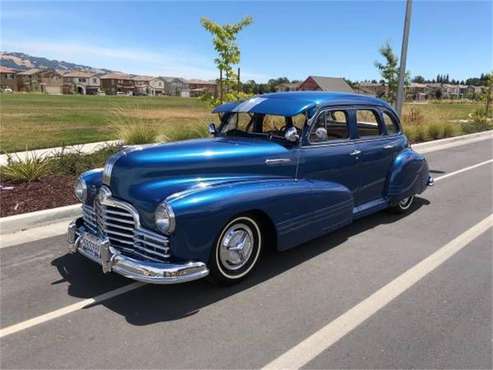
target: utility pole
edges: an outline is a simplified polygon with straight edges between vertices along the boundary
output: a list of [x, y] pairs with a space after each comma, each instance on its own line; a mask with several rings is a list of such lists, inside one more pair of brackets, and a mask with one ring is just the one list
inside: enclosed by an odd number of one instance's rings
[[412, 9], [412, 0], [407, 0], [406, 4], [406, 8], [404, 26], [401, 53], [399, 73], [399, 82], [397, 94], [396, 105], [396, 110], [399, 116], [401, 115], [403, 103], [405, 99], [404, 85], [404, 81], [406, 70], [406, 64], [408, 44], [410, 26]]

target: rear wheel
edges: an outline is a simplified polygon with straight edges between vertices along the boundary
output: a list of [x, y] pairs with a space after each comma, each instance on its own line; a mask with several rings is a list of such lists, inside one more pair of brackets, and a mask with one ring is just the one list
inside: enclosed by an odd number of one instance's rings
[[210, 257], [209, 267], [211, 279], [216, 283], [227, 284], [233, 284], [238, 282], [249, 274], [255, 266], [259, 258], [262, 247], [262, 234], [260, 226], [255, 219], [247, 215], [236, 217], [223, 228], [216, 241], [213, 252]]
[[402, 214], [408, 212], [412, 206], [414, 202], [415, 196], [413, 195], [408, 197], [407, 197], [398, 202], [397, 204], [389, 208], [392, 212]]

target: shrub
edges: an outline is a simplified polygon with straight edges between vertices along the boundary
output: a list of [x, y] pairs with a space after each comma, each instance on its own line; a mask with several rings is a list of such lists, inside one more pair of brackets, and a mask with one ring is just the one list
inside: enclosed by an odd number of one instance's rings
[[416, 127], [418, 126], [405, 126], [404, 128], [404, 132], [407, 137], [411, 143], [415, 143], [416, 141]]
[[15, 182], [28, 182], [37, 181], [42, 177], [48, 175], [50, 171], [49, 165], [49, 161], [44, 157], [26, 152], [25, 158], [20, 158], [17, 154], [15, 157], [8, 155], [7, 160], [7, 165], [0, 167], [0, 176], [2, 180], [7, 180]]
[[51, 171], [57, 174], [70, 175], [75, 175], [80, 173], [84, 171], [84, 156], [81, 151], [82, 147], [80, 146], [73, 149], [67, 150], [64, 146], [50, 158], [49, 162]]
[[474, 122], [479, 124], [482, 125], [486, 124], [488, 121], [488, 117], [487, 117], [485, 109], [482, 107], [477, 109], [472, 113], [472, 119]]
[[427, 126], [427, 132], [428, 136], [432, 139], [439, 139], [444, 137], [444, 125], [440, 123], [432, 123], [428, 125]]
[[443, 133], [443, 137], [451, 137], [459, 135], [461, 130], [460, 131], [460, 126], [450, 123], [445, 123], [444, 126]]
[[50, 164], [51, 172], [58, 175], [69, 175], [78, 176], [83, 172], [91, 169], [103, 166], [107, 158], [111, 155], [122, 149], [122, 146], [117, 144], [105, 144], [102, 148], [95, 152], [90, 154], [83, 154], [80, 147], [70, 151], [63, 148], [49, 160]]
[[168, 142], [185, 140], [199, 138], [203, 138], [208, 136], [208, 130], [206, 124], [190, 124], [182, 126], [174, 125], [168, 127], [160, 137], [160, 141]]
[[463, 123], [462, 123], [461, 127], [463, 132], [466, 133], [471, 133], [489, 130], [493, 129], [493, 123], [488, 121], [489, 120], [481, 120], [479, 121], [471, 121]]
[[158, 136], [158, 132], [156, 128], [149, 125], [135, 124], [126, 124], [118, 127], [118, 136], [125, 144], [130, 145], [134, 145], [151, 143], [155, 142]]
[[421, 142], [426, 141], [429, 139], [427, 130], [426, 129], [425, 125], [417, 125], [415, 126], [416, 130], [416, 142]]
[[411, 106], [408, 112], [404, 114], [403, 121], [404, 125], [419, 125], [423, 124], [425, 118], [421, 111], [417, 108], [413, 106]]

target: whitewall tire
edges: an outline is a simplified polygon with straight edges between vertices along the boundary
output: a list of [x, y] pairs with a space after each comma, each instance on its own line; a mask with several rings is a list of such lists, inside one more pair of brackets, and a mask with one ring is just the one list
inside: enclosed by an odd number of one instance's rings
[[217, 239], [209, 261], [210, 276], [214, 282], [225, 284], [232, 284], [238, 282], [249, 274], [255, 266], [261, 253], [263, 240], [262, 235], [261, 228], [255, 219], [247, 215], [236, 217], [224, 226]]

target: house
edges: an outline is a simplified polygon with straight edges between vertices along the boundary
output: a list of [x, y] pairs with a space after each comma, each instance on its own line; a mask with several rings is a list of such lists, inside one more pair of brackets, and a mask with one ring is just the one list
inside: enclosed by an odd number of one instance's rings
[[40, 79], [39, 73], [42, 71], [39, 69], [30, 69], [17, 73], [17, 81], [18, 91], [27, 92], [31, 92], [40, 91]]
[[99, 92], [101, 81], [97, 74], [91, 72], [81, 71], [73, 71], [63, 74], [63, 93], [66, 94], [95, 95]]
[[53, 69], [47, 69], [38, 71], [39, 79], [39, 83], [40, 91], [52, 95], [59, 95], [63, 94], [63, 75], [57, 71]]
[[132, 76], [127, 74], [119, 73], [111, 73], [100, 76], [101, 85], [101, 89], [108, 95], [114, 95], [118, 94], [133, 95], [135, 88], [135, 82]]
[[420, 101], [424, 101], [430, 97], [430, 90], [427, 84], [423, 83], [417, 83], [413, 82], [408, 86], [406, 86], [406, 98], [410, 100]]
[[0, 67], [0, 89], [4, 89], [9, 88], [13, 91], [17, 91], [18, 90], [17, 79], [16, 74], [17, 76], [17, 71], [14, 69], [1, 66]]
[[354, 91], [356, 93], [366, 95], [373, 96], [381, 98], [382, 97], [387, 93], [388, 87], [384, 84], [383, 83], [371, 82], [364, 81], [364, 82], [359, 83], [355, 86]]
[[134, 76], [133, 79], [135, 83], [134, 95], [152, 95], [150, 96], [163, 95], [164, 93], [164, 82], [161, 78], [157, 77], [147, 76]]
[[277, 92], [281, 92], [294, 91], [298, 90], [299, 86], [300, 86], [300, 82], [294, 82], [292, 83], [282, 83], [276, 86], [275, 88]]
[[63, 75], [54, 69], [30, 69], [25, 71], [17, 73], [17, 85], [19, 91], [28, 92], [43, 92], [48, 94], [57, 95], [63, 93]]
[[165, 95], [176, 96], [181, 96], [183, 90], [189, 89], [184, 79], [177, 77], [160, 77], [164, 82], [164, 93]]
[[190, 80], [187, 80], [186, 83], [188, 85], [189, 97], [196, 97], [201, 96], [205, 94], [209, 94], [216, 97], [218, 92], [217, 89], [217, 85], [216, 81], [209, 81], [194, 79]]
[[301, 83], [297, 90], [308, 91], [325, 91], [344, 92], [353, 93], [353, 89], [346, 82], [343, 78], [332, 77], [314, 76], [309, 76], [306, 80]]

